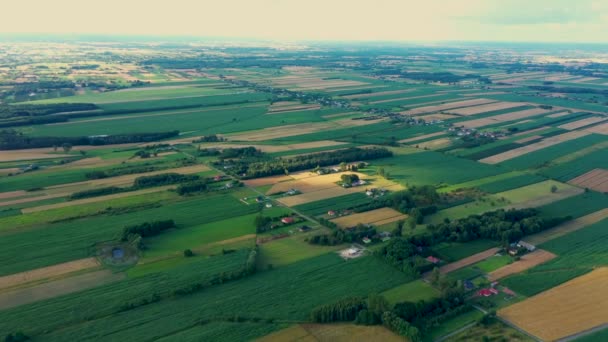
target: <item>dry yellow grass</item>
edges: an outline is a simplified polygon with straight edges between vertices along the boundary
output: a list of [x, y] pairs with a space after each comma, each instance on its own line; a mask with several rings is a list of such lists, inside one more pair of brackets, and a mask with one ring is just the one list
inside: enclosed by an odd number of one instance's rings
[[518, 273], [543, 263], [552, 259], [556, 257], [556, 255], [550, 252], [540, 249], [538, 249], [521, 257], [520, 260], [504, 266], [490, 273], [489, 274], [489, 280], [494, 281], [503, 278], [512, 274]]
[[292, 326], [261, 338], [256, 341], [261, 342], [355, 342], [403, 342], [407, 340], [402, 337], [395, 334], [382, 326], [366, 326], [350, 324], [303, 324]]
[[565, 124], [558, 126], [558, 128], [569, 130], [572, 130], [586, 126], [596, 123], [601, 122], [606, 120], [606, 117], [601, 117], [597, 116], [599, 117], [592, 117], [579, 120]]
[[569, 181], [568, 183], [576, 185], [581, 187], [586, 188], [592, 189], [601, 192], [608, 192], [608, 170], [601, 169], [597, 168], [584, 174]]
[[367, 176], [361, 173], [353, 172], [342, 172], [323, 175], [318, 175], [311, 172], [299, 172], [292, 175], [295, 179], [292, 181], [287, 181], [276, 184], [270, 189], [267, 192], [269, 195], [282, 192], [286, 192], [290, 189], [294, 188], [304, 193], [312, 192], [329, 188], [341, 188], [335, 183], [340, 181], [343, 174], [356, 174], [362, 179], [368, 178]]
[[330, 129], [336, 126], [331, 122], [315, 122], [313, 123], [287, 125], [259, 130], [226, 135], [230, 140], [237, 141], [260, 141], [292, 136], [315, 132]]
[[437, 133], [432, 133], [411, 138], [400, 140], [399, 139], [399, 143], [407, 143], [424, 139], [431, 138], [437, 136], [439, 136], [445, 134], [445, 132], [435, 132]]
[[498, 103], [493, 103], [475, 106], [454, 109], [447, 111], [450, 113], [466, 116], [479, 114], [487, 112], [495, 111], [505, 109], [517, 107], [525, 105], [525, 103], [517, 102], [496, 102]]
[[564, 112], [560, 112], [548, 115], [547, 117], [552, 118], [557, 118], [569, 115], [570, 114], [572, 113], [566, 111]]
[[407, 216], [391, 208], [382, 208], [369, 211], [345, 216], [334, 219], [332, 221], [342, 228], [346, 228], [350, 227], [355, 226], [360, 223], [365, 224], [369, 224], [380, 225], [398, 221], [407, 218]]
[[535, 245], [537, 245], [570, 233], [581, 229], [585, 227], [600, 221], [608, 217], [608, 208], [606, 208], [584, 216], [566, 222], [548, 230], [535, 234], [525, 238], [525, 241]]
[[419, 148], [430, 149], [432, 150], [442, 148], [449, 146], [452, 142], [450, 138], [449, 137], [446, 137], [429, 141], [428, 141], [417, 144]]
[[591, 133], [595, 133], [604, 135], [608, 135], [608, 123], [604, 123], [591, 127], [587, 128], [584, 130]]
[[547, 138], [535, 143], [501, 153], [482, 159], [479, 161], [488, 164], [494, 164], [498, 163], [532, 152], [567, 141], [579, 138], [590, 134], [592, 133], [581, 131], [573, 131], [567, 133]]
[[527, 332], [545, 341], [553, 341], [608, 323], [608, 267], [601, 267], [589, 273], [523, 301], [515, 304], [499, 311], [498, 315], [516, 325]]
[[0, 277], [0, 290], [6, 289], [27, 283], [63, 275], [74, 272], [96, 267], [100, 266], [98, 262], [95, 258], [86, 258], [46, 267]]
[[443, 104], [438, 105], [430, 106], [419, 107], [405, 112], [404, 114], [415, 115], [426, 113], [438, 112], [449, 109], [471, 106], [492, 103], [497, 102], [497, 100], [483, 99], [473, 99], [461, 101], [451, 102]]

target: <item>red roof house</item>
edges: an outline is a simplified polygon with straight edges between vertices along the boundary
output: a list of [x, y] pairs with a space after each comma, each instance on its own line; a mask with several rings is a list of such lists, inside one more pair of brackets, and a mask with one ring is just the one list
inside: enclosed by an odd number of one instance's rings
[[437, 258], [432, 256], [429, 256], [425, 259], [428, 261], [434, 264], [436, 264], [440, 262], [441, 260]]
[[291, 217], [285, 217], [281, 219], [281, 222], [285, 224], [290, 224], [294, 222], [294, 219]]

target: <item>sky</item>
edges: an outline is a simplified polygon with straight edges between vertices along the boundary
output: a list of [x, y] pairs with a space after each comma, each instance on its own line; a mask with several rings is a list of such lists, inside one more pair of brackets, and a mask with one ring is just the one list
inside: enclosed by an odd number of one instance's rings
[[185, 35], [189, 36], [251, 38], [277, 40], [413, 41], [511, 41], [534, 42], [595, 42], [608, 43], [608, 0], [219, 0], [34, 0], [22, 1], [12, 0], [2, 4], [2, 18], [0, 22], [0, 33], [32, 33], [154, 35]]

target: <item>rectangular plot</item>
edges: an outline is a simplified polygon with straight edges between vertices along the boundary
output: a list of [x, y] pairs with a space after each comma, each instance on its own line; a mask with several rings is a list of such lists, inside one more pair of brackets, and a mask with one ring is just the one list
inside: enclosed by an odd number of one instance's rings
[[425, 113], [442, 111], [443, 110], [471, 106], [485, 104], [496, 102], [498, 100], [486, 99], [475, 99], [460, 101], [453, 102], [432, 106], [428, 106], [416, 108], [405, 112], [405, 114], [414, 115]]
[[601, 192], [608, 192], [608, 170], [600, 169], [595, 169], [593, 170], [573, 179], [568, 182], [581, 187], [592, 189]]
[[525, 105], [525, 103], [519, 102], [497, 102], [499, 103], [494, 103], [483, 105], [462, 108], [454, 109], [449, 111], [450, 113], [462, 115], [466, 116], [473, 115], [500, 110], [511, 108], [518, 107]]
[[562, 125], [558, 126], [558, 128], [569, 130], [572, 130], [586, 126], [596, 123], [601, 122], [606, 120], [606, 118], [604, 117], [590, 117], [580, 120], [579, 120]]

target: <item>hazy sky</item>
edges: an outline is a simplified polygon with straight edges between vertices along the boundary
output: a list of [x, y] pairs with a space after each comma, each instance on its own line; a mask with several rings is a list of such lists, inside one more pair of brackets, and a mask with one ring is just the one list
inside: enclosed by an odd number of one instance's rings
[[102, 0], [9, 0], [2, 4], [2, 18], [0, 22], [0, 33], [87, 33], [120, 34], [182, 35], [300, 40], [392, 40], [415, 41], [458, 40], [533, 41], [608, 42], [608, 0], [352, 0]]

